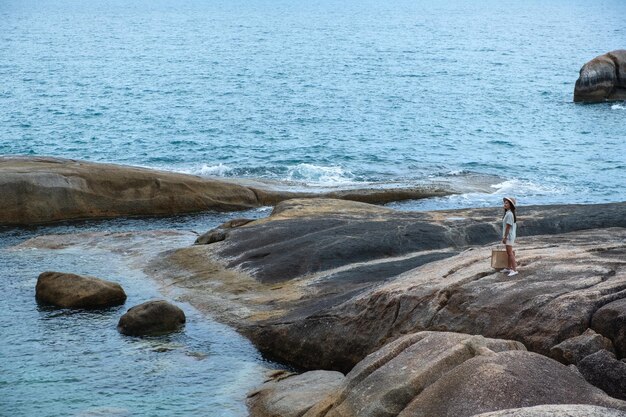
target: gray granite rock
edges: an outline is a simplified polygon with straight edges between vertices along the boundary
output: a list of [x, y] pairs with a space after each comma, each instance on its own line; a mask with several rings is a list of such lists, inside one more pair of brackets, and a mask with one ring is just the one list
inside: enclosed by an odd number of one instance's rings
[[614, 352], [612, 342], [607, 338], [595, 332], [591, 329], [587, 329], [583, 334], [568, 339], [551, 348], [549, 356], [565, 365], [576, 364], [587, 356], [604, 349]]
[[582, 359], [578, 365], [578, 368], [587, 381], [614, 397], [619, 399], [626, 400], [626, 364], [622, 361], [617, 360], [614, 354], [604, 349]]

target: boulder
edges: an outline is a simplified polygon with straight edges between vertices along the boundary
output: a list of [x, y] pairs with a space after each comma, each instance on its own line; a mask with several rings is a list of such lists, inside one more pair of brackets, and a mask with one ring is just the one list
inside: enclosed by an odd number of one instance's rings
[[591, 385], [576, 371], [544, 356], [529, 352], [510, 351], [488, 356], [475, 357], [465, 362], [444, 375], [418, 395], [397, 417], [471, 416], [491, 411], [548, 404], [588, 404], [626, 411], [626, 402], [613, 399], [597, 388]]
[[626, 400], [626, 364], [622, 361], [617, 360], [614, 354], [606, 350], [602, 350], [586, 357], [578, 364], [578, 368], [587, 381], [614, 397], [619, 399]]
[[41, 303], [48, 304], [64, 308], [89, 309], [100, 309], [123, 304], [126, 299], [126, 295], [123, 289], [119, 284], [94, 277], [58, 272], [44, 272], [38, 276], [36, 287], [36, 300]]
[[266, 356], [307, 369], [327, 369], [345, 372], [370, 353], [403, 334], [424, 330], [451, 331], [522, 341], [530, 350], [546, 355], [558, 343], [583, 333], [597, 309], [624, 296], [626, 273], [620, 260], [626, 256], [626, 204], [525, 207], [520, 217], [518, 254], [521, 273], [512, 280], [489, 267], [490, 246], [480, 246], [498, 240], [501, 212], [498, 208], [409, 213], [365, 204], [335, 200], [289, 200], [278, 205], [270, 217], [229, 229], [226, 239], [209, 245], [198, 245], [171, 252], [149, 266], [169, 285], [175, 285], [199, 308], [240, 329]]
[[580, 71], [579, 77], [575, 84], [574, 97], [574, 102], [602, 102], [608, 100], [626, 100], [626, 50], [616, 50], [597, 57], [583, 65]]
[[611, 339], [618, 357], [622, 358], [626, 357], [626, 298], [622, 298], [605, 305], [596, 311], [591, 322], [591, 328], [597, 332]]
[[[357, 417], [397, 416], [426, 389], [445, 375], [472, 358], [483, 355], [494, 355], [498, 352], [510, 350], [526, 350], [519, 342], [491, 339], [463, 334], [440, 332], [421, 332], [414, 334], [406, 335], [386, 345], [357, 364], [346, 377], [342, 387], [321, 400], [303, 416], [308, 417]], [[449, 398], [455, 393], [449, 392], [443, 398]]]
[[582, 335], [571, 338], [564, 341], [555, 346], [550, 349], [550, 357], [566, 365], [574, 364], [575, 365], [587, 356], [604, 349], [614, 352], [613, 345], [609, 339], [595, 332], [591, 329], [587, 329]]
[[[441, 417], [446, 416], [467, 417], [493, 411], [552, 404], [574, 404], [595, 406], [597, 411], [604, 407], [610, 410], [626, 411], [626, 402], [612, 398], [590, 384], [572, 367], [567, 367], [549, 358], [529, 352], [518, 342], [447, 332], [420, 332], [400, 337], [362, 360], [342, 380], [341, 385], [326, 392], [306, 393], [307, 407], [315, 396], [318, 402], [302, 414], [284, 414], [277, 408], [259, 413], [252, 409], [251, 417], [299, 415], [306, 417]], [[279, 390], [266, 391], [273, 401], [287, 400], [293, 392], [302, 393], [302, 385], [293, 378], [283, 380]], [[313, 377], [315, 370], [298, 376], [304, 381]], [[304, 408], [289, 411], [302, 412]]]
[[118, 330], [123, 334], [133, 336], [156, 335], [168, 333], [179, 330], [184, 324], [186, 320], [184, 312], [178, 307], [162, 300], [156, 300], [147, 302], [133, 307], [126, 312], [120, 319], [118, 325]]
[[614, 409], [597, 406], [593, 406], [574, 404], [567, 404], [563, 405], [542, 405], [531, 407], [525, 407], [478, 414], [472, 417], [626, 417], [626, 412]]
[[330, 371], [311, 371], [299, 375], [283, 371], [276, 371], [270, 380], [265, 382], [262, 386], [248, 394], [247, 402], [251, 417], [300, 417], [314, 405], [320, 399], [333, 392], [339, 388], [344, 379], [344, 375], [338, 372]]

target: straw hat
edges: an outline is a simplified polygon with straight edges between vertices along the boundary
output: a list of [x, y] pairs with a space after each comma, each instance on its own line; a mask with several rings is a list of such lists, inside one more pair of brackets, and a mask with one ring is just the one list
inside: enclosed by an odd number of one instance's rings
[[516, 205], [516, 199], [512, 197], [505, 197], [504, 196], [503, 201], [508, 201], [514, 208]]

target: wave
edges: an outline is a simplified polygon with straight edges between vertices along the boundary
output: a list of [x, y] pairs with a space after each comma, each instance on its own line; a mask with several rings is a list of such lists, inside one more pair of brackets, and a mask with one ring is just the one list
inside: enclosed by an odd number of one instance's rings
[[611, 109], [616, 110], [626, 110], [626, 105], [622, 104], [613, 104], [611, 107]]
[[243, 178], [266, 179], [301, 185], [311, 187], [330, 187], [349, 186], [363, 183], [363, 181], [350, 172], [339, 166], [322, 166], [305, 163], [301, 163], [293, 166], [273, 167], [239, 167], [235, 168], [223, 163], [214, 165], [204, 164], [201, 167], [181, 170], [176, 171], [201, 176], [211, 176], [235, 178]]

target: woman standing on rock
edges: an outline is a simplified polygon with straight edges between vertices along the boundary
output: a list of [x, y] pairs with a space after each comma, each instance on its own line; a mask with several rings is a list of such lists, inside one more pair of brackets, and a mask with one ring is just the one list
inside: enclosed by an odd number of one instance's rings
[[516, 199], [512, 197], [503, 197], [503, 203], [504, 213], [502, 223], [502, 243], [505, 245], [508, 259], [508, 267], [502, 270], [510, 277], [518, 274], [516, 261], [513, 246], [516, 236], [516, 216], [515, 211]]

